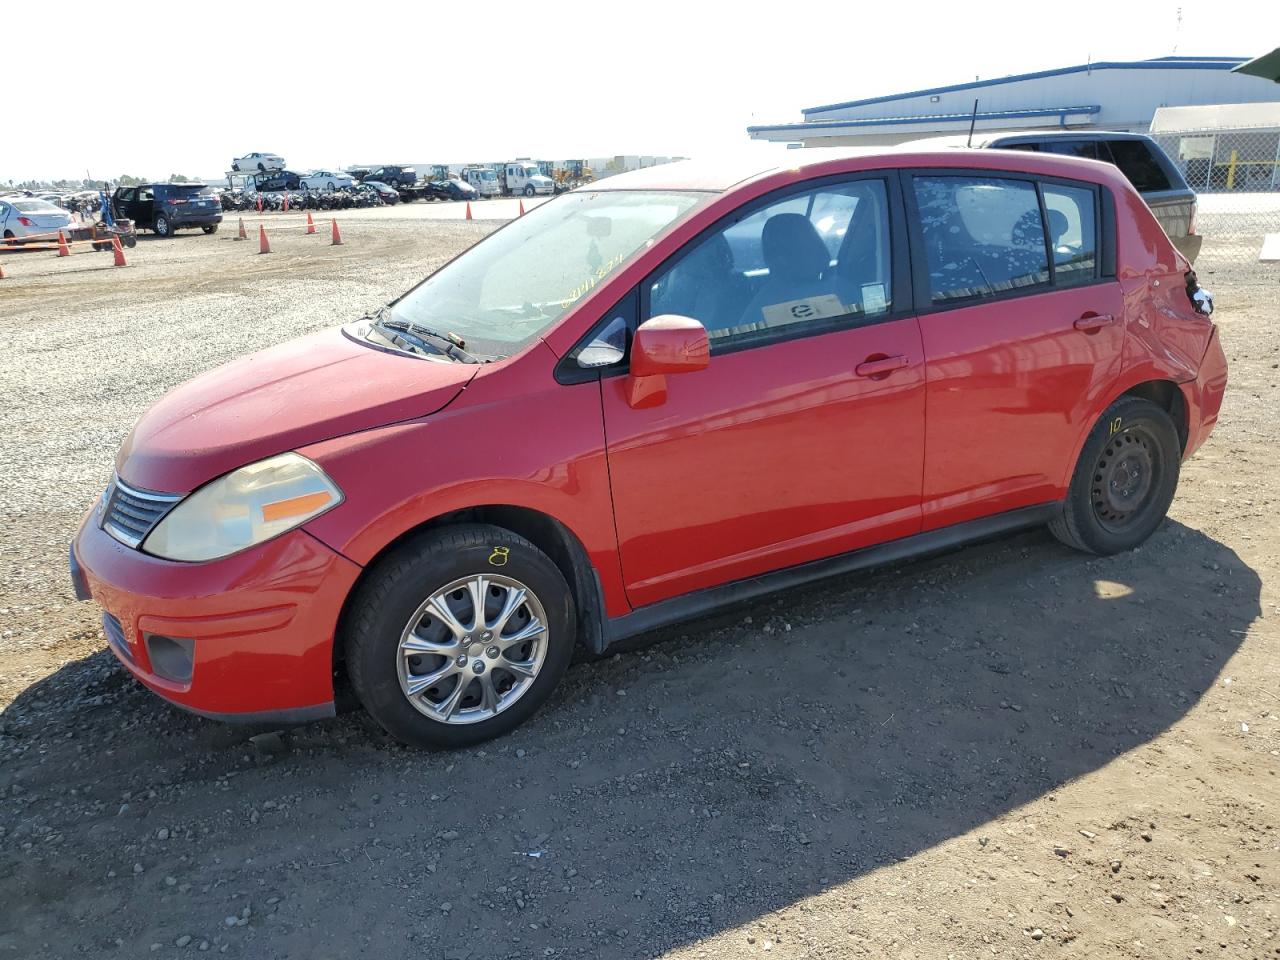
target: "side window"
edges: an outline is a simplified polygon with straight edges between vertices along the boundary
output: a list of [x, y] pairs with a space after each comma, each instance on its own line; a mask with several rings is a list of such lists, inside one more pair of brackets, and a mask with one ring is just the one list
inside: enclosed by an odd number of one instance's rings
[[859, 319], [876, 317], [891, 311], [891, 254], [887, 190], [883, 180], [869, 179], [821, 186], [777, 201], [721, 226], [650, 278], [648, 315], [676, 314], [694, 318], [706, 326], [713, 354], [729, 345], [775, 338], [778, 330], [849, 317]]
[[1097, 237], [1096, 194], [1092, 189], [1043, 183], [1042, 189], [1054, 262], [1054, 281], [1056, 286], [1067, 286], [1091, 281], [1097, 274]]
[[[1172, 189], [1168, 177], [1158, 160], [1151, 152], [1151, 146], [1146, 142], [1138, 140], [1115, 140], [1100, 145], [1100, 159], [1110, 159], [1121, 171], [1140, 193]], [[1103, 148], [1109, 148], [1110, 157], [1107, 156]]]
[[1052, 139], [1045, 141], [1044, 150], [1051, 153], [1088, 159], [1097, 159], [1096, 143], [1092, 141], [1070, 140], [1060, 140]]
[[919, 176], [912, 179], [926, 254], [931, 302], [937, 304], [990, 296], [1017, 289], [1049, 284], [1050, 278], [1044, 231], [1036, 188], [1030, 182], [997, 178], [958, 176]]
[[613, 366], [625, 359], [637, 310], [637, 291], [633, 289], [602, 318], [589, 338], [580, 344], [567, 358], [580, 369], [591, 370]]

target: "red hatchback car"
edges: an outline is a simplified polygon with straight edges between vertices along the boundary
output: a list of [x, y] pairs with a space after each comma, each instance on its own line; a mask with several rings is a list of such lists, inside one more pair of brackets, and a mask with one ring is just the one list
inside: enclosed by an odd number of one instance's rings
[[623, 174], [561, 196], [496, 232], [372, 316], [241, 359], [172, 391], [141, 418], [118, 454], [114, 479], [85, 519], [70, 552], [78, 596], [99, 602], [110, 647], [131, 673], [166, 700], [210, 718], [300, 720], [333, 715], [335, 677], [344, 670], [365, 708], [398, 739], [456, 747], [507, 732], [548, 699], [579, 645], [598, 653], [621, 638], [776, 589], [1039, 524], [1082, 551], [1109, 553], [1136, 547], [1158, 527], [1175, 493], [1181, 460], [1203, 444], [1218, 416], [1227, 377], [1207, 294], [1123, 174], [1107, 163], [1003, 151], [851, 153], [808, 150], [736, 165], [687, 162]]

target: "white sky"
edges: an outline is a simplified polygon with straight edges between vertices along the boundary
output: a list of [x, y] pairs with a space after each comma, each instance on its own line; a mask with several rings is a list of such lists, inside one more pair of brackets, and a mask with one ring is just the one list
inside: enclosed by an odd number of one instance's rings
[[[850, 0], [699, 3], [694, 0], [595, 0], [585, 3], [435, 3], [379, 2], [236, 3], [59, 0], [44, 44], [38, 22], [24, 24], [5, 61], [16, 77], [0, 96], [0, 181], [58, 178], [219, 174], [234, 157], [257, 149], [280, 153], [292, 169], [333, 168], [357, 163], [499, 161], [517, 156], [556, 160], [629, 154], [692, 155], [748, 145], [747, 124], [799, 121], [801, 107], [1100, 60], [1180, 55], [1257, 56], [1280, 43], [1280, 2], [1256, 0], [1234, 5], [1217, 0], [1074, 0], [1069, 5], [1002, 0], [903, 0], [887, 3]], [[66, 24], [81, 24], [80, 41], [69, 42]], [[21, 69], [22, 50], [31, 50], [33, 71]], [[98, 57], [104, 41], [113, 55]]]

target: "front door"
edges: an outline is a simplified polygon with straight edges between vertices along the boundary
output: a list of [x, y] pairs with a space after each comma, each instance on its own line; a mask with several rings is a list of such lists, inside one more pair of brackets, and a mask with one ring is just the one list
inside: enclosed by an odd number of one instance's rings
[[1099, 187], [1086, 183], [1029, 179], [1013, 174], [975, 172], [918, 172], [906, 190], [917, 260], [926, 267], [917, 274], [915, 291], [928, 370], [928, 408], [923, 495], [924, 529], [929, 530], [987, 515], [1062, 499], [1077, 441], [1106, 402], [1122, 364], [1124, 302], [1112, 268], [1104, 262]]
[[712, 354], [707, 370], [668, 377], [666, 400], [653, 407], [630, 406], [626, 375], [601, 380], [609, 466], [624, 578], [629, 599], [636, 606], [919, 532], [924, 432], [924, 365], [918, 322], [910, 310], [903, 244], [891, 242], [904, 229], [893, 182], [879, 177], [831, 181], [763, 201], [721, 223], [656, 272], [641, 288], [640, 319], [667, 313], [696, 318], [708, 329]]

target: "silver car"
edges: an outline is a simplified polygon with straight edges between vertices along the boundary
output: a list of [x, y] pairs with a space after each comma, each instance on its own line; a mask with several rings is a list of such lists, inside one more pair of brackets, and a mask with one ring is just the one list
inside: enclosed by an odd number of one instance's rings
[[54, 235], [60, 230], [68, 230], [74, 221], [68, 212], [42, 199], [9, 197], [0, 200], [0, 235], [5, 240], [24, 239], [40, 236]]

